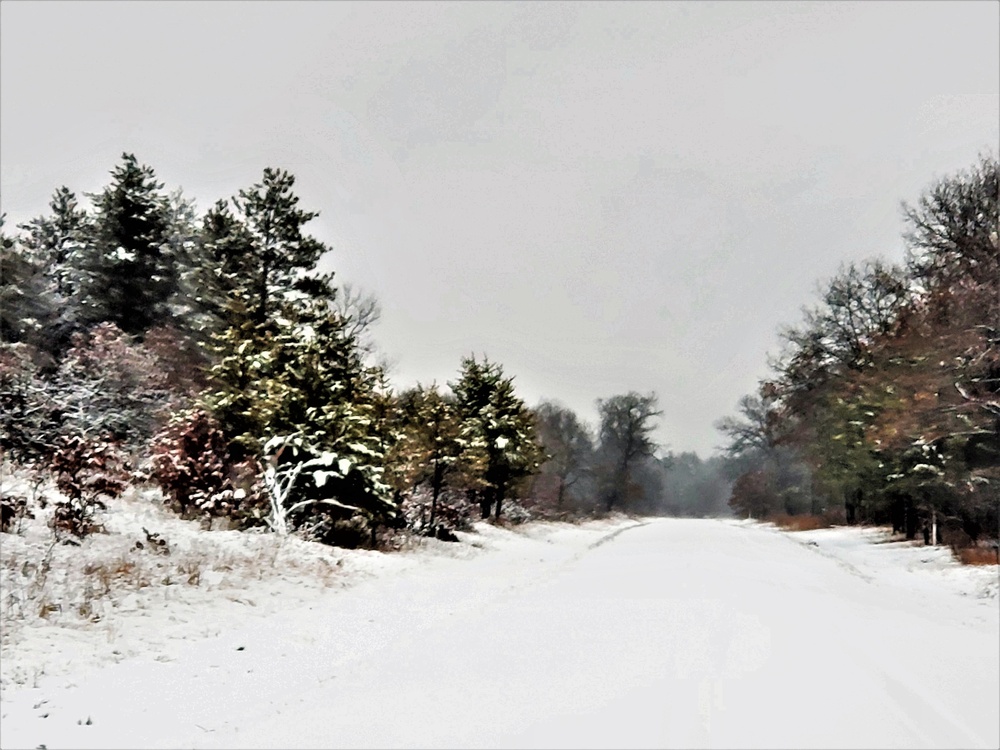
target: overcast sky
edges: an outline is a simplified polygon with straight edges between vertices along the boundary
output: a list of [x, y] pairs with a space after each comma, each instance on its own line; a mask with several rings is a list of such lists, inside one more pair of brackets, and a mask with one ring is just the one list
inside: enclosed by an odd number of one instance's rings
[[3, 211], [16, 223], [43, 212], [54, 189], [63, 184], [80, 193], [100, 189], [124, 150], [153, 167], [169, 188], [179, 187], [202, 208], [259, 180], [266, 165], [294, 172], [303, 207], [322, 212], [309, 228], [334, 249], [321, 265], [379, 297], [384, 314], [374, 334], [398, 386], [454, 380], [462, 355], [484, 353], [504, 366], [529, 404], [555, 398], [595, 423], [594, 400], [630, 390], [657, 391], [664, 414], [657, 436], [669, 450], [709, 453], [722, 441], [712, 426], [767, 374], [767, 354], [778, 350], [777, 328], [800, 320], [800, 309], [842, 262], [877, 255], [902, 260], [900, 200], [914, 201], [933, 179], [968, 166], [1000, 141], [1000, 2], [765, 3], [733, 2], [542, 3], [34, 2], [7, 0], [0, 5], [0, 157]]

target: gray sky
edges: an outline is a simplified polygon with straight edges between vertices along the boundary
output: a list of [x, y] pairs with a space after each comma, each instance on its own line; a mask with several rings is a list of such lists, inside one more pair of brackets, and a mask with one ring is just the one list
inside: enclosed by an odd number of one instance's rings
[[3, 209], [15, 223], [41, 213], [59, 184], [80, 192], [99, 190], [124, 150], [152, 166], [170, 189], [179, 186], [203, 208], [259, 180], [265, 165], [293, 171], [304, 208], [322, 211], [311, 231], [334, 248], [323, 267], [378, 296], [385, 314], [374, 334], [398, 385], [454, 379], [461, 357], [475, 351], [502, 363], [529, 404], [553, 397], [595, 422], [594, 400], [630, 390], [658, 392], [664, 414], [657, 436], [669, 449], [710, 453], [721, 439], [711, 426], [767, 373], [766, 354], [778, 350], [777, 327], [793, 323], [840, 262], [876, 255], [902, 259], [900, 200], [914, 200], [934, 178], [968, 166], [1000, 140], [1000, 2], [923, 2], [355, 3], [29, 2], [0, 3], [0, 157]]

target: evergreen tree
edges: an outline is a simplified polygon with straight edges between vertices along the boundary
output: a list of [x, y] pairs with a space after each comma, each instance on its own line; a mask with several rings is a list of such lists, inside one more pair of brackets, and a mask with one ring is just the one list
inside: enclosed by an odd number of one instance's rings
[[112, 172], [112, 184], [92, 197], [95, 208], [93, 223], [88, 233], [88, 246], [81, 292], [86, 323], [111, 322], [127, 333], [138, 334], [169, 316], [168, 302], [177, 291], [178, 271], [169, 241], [171, 229], [169, 206], [152, 169], [138, 163], [134, 155], [125, 153], [121, 163]]
[[431, 493], [430, 516], [425, 529], [432, 533], [438, 520], [438, 509], [442, 493], [451, 479], [460, 474], [462, 449], [461, 424], [454, 399], [442, 394], [435, 384], [426, 387], [419, 385], [399, 397], [401, 439], [391, 458], [400, 464], [400, 478], [410, 489], [428, 485]]
[[167, 196], [165, 205], [168, 222], [166, 244], [176, 266], [176, 286], [168, 302], [170, 312], [178, 328], [202, 343], [207, 343], [210, 333], [217, 331], [219, 327], [212, 324], [216, 322], [202, 300], [215, 266], [210, 253], [201, 240], [201, 231], [194, 201], [186, 198], [178, 188]]
[[253, 320], [257, 324], [265, 323], [283, 295], [293, 289], [323, 293], [330, 297], [328, 284], [317, 278], [306, 284], [298, 283], [303, 272], [313, 271], [320, 256], [329, 249], [316, 239], [303, 233], [303, 226], [319, 214], [298, 209], [299, 198], [291, 191], [296, 178], [288, 172], [266, 168], [261, 182], [241, 192], [233, 201], [238, 213], [234, 216], [218, 203], [208, 222], [214, 235], [212, 243], [222, 263], [222, 273], [231, 285], [242, 292]]
[[55, 302], [48, 293], [46, 279], [41, 266], [32, 260], [31, 256], [17, 239], [4, 233], [0, 247], [0, 343], [41, 343], [47, 323], [55, 317]]
[[86, 246], [88, 220], [85, 212], [79, 208], [74, 194], [65, 187], [56, 190], [50, 205], [51, 213], [36, 218], [20, 227], [20, 235], [5, 242], [4, 260], [5, 272], [1, 281], [3, 301], [0, 311], [4, 340], [24, 341], [57, 356], [65, 349], [72, 334], [80, 330], [79, 292], [83, 279], [83, 252]]
[[378, 425], [380, 371], [364, 365], [356, 340], [346, 332], [344, 321], [322, 300], [310, 299], [282, 304], [270, 324], [256, 326], [249, 317], [219, 338], [226, 351], [212, 372], [217, 385], [208, 402], [229, 437], [232, 460], [259, 459], [267, 462], [266, 480], [272, 497], [273, 516], [279, 528], [309, 528], [316, 539], [338, 541], [338, 522], [358, 516], [373, 539], [376, 527], [387, 524], [396, 516], [390, 487], [384, 480], [384, 438]]
[[83, 262], [82, 253], [86, 241], [88, 217], [85, 211], [79, 207], [75, 194], [63, 185], [54, 194], [50, 203], [51, 214], [38, 217], [21, 227], [24, 233], [23, 242], [32, 259], [42, 267], [53, 286], [53, 291], [63, 300], [68, 300], [78, 293], [82, 280], [81, 275]]
[[536, 439], [533, 417], [522, 400], [514, 394], [513, 378], [504, 377], [502, 367], [484, 358], [481, 363], [472, 356], [463, 359], [459, 380], [451, 385], [462, 421], [463, 460], [469, 467], [476, 467], [474, 473], [480, 481], [481, 489], [477, 490], [483, 518], [488, 518], [492, 508], [496, 519], [501, 518], [503, 500], [517, 489], [518, 482], [536, 472], [542, 455]]

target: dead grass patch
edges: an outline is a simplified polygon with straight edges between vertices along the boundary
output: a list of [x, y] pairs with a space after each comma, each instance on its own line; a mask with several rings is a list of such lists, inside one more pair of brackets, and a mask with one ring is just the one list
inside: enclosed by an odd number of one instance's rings
[[830, 528], [833, 524], [831, 520], [823, 516], [817, 515], [793, 515], [779, 514], [768, 519], [781, 528], [792, 531], [806, 531], [826, 528]]
[[1000, 564], [1000, 558], [998, 558], [998, 549], [989, 547], [977, 546], [956, 549], [955, 553], [960, 562], [965, 565], [995, 565]]

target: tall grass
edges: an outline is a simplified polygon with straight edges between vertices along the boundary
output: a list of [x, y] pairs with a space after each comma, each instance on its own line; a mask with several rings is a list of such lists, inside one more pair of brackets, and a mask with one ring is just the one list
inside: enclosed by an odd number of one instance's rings
[[779, 527], [787, 530], [796, 531], [805, 531], [826, 528], [830, 528], [833, 524], [832, 520], [824, 516], [807, 514], [799, 515], [776, 514], [767, 519]]
[[1000, 548], [994, 548], [979, 546], [973, 547], [966, 547], [955, 550], [955, 555], [962, 564], [967, 565], [996, 565], [1000, 564]]

